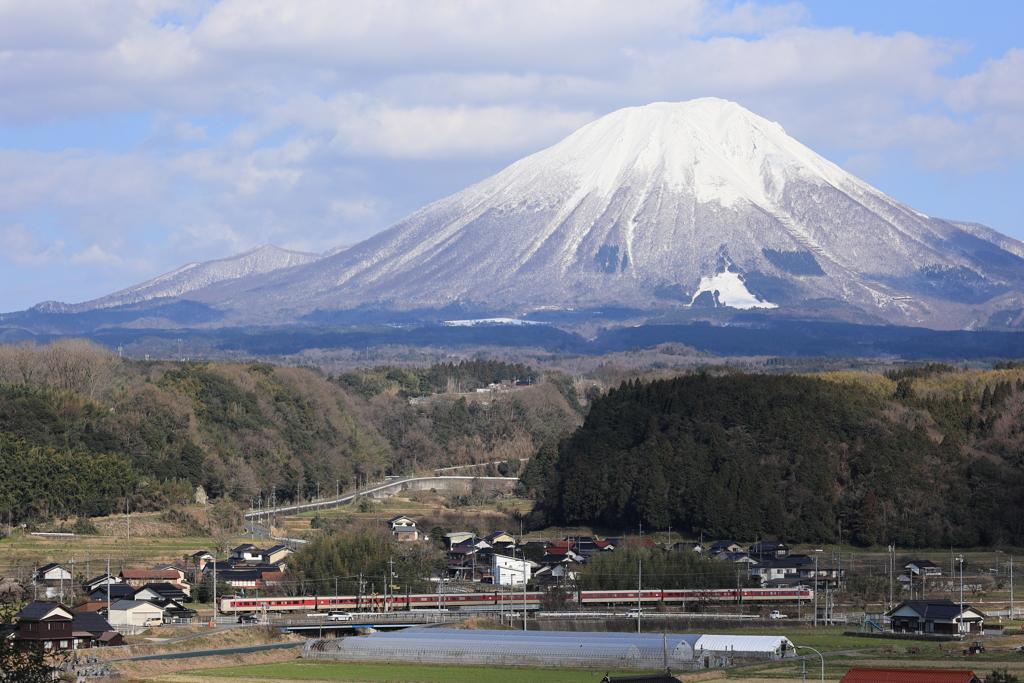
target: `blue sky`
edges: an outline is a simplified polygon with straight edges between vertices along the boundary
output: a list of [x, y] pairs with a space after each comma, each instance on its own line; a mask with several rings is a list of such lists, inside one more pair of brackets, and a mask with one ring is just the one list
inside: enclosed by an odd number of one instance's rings
[[195, 261], [219, 258], [264, 243], [315, 252], [363, 239], [430, 202], [451, 194], [552, 143], [591, 120], [622, 107], [711, 96], [727, 98], [783, 125], [792, 136], [896, 198], [926, 214], [983, 223], [1017, 239], [1024, 239], [1024, 9], [1021, 2], [870, 1], [736, 2], [709, 0], [520, 0], [514, 3], [444, 0], [291, 1], [263, 0], [106, 0], [29, 3], [0, 1], [0, 311], [19, 310], [45, 300], [83, 302]]

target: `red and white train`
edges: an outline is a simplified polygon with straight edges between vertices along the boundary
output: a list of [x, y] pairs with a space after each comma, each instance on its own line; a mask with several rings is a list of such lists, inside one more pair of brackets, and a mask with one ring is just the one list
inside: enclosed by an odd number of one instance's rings
[[[220, 598], [220, 612], [227, 614], [238, 614], [262, 612], [307, 612], [340, 610], [351, 611], [384, 611], [386, 599], [381, 595], [368, 596], [318, 596], [256, 597], [224, 596]], [[661, 602], [677, 604], [702, 601], [726, 603], [735, 603], [740, 593], [742, 602], [791, 603], [813, 599], [813, 589], [801, 586], [789, 588], [764, 588], [686, 590], [682, 589], [646, 589], [642, 591], [639, 600], [642, 605]], [[524, 602], [524, 593], [478, 592], [480, 593], [416, 594], [387, 596], [386, 602], [388, 611], [437, 609], [458, 610], [462, 609], [475, 610], [483, 608], [504, 609], [521, 609]], [[637, 590], [610, 590], [567, 592], [569, 601], [585, 605], [637, 605]], [[525, 601], [528, 610], [538, 610], [545, 594], [540, 592], [526, 592]]]

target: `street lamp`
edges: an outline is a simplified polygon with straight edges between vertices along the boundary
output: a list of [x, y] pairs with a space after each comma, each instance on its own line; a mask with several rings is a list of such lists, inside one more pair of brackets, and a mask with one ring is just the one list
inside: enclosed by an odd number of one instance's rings
[[824, 659], [822, 654], [814, 648], [807, 646], [801, 646], [797, 645], [796, 648], [799, 649], [810, 649], [816, 653], [821, 659], [821, 683], [824, 683]]
[[956, 558], [960, 566], [960, 592], [959, 609], [960, 613], [959, 615], [958, 632], [963, 632], [963, 566], [964, 558], [962, 554]]

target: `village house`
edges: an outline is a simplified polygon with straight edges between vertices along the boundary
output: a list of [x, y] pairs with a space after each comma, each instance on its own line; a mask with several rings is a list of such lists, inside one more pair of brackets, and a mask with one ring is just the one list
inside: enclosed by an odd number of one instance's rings
[[711, 555], [717, 554], [723, 552], [740, 552], [744, 551], [743, 547], [732, 541], [718, 541], [709, 546], [708, 553]]
[[261, 556], [263, 564], [270, 564], [275, 565], [282, 569], [286, 568], [286, 559], [296, 552], [284, 545], [275, 545], [263, 551]]
[[178, 601], [185, 601], [189, 596], [180, 588], [173, 584], [167, 583], [151, 583], [139, 589], [132, 595], [132, 599], [141, 600], [149, 600], [172, 599]]
[[473, 534], [470, 532], [454, 532], [445, 534], [445, 540], [446, 548], [449, 549], [463, 542], [472, 538]]
[[529, 582], [531, 575], [531, 563], [527, 560], [493, 553], [491, 567], [492, 583], [496, 585], [521, 585], [525, 582]]
[[102, 602], [106, 603], [108, 597], [112, 602], [121, 599], [129, 597], [138, 589], [125, 583], [119, 583], [100, 586], [88, 595], [88, 600]]
[[86, 581], [82, 584], [83, 590], [87, 593], [91, 593], [99, 588], [104, 587], [109, 583], [113, 585], [114, 584], [122, 583], [119, 577], [107, 574], [103, 574], [92, 579]]
[[121, 645], [121, 637], [104, 618], [94, 612], [80, 612], [69, 608], [58, 602], [44, 601], [33, 601], [24, 607], [15, 617], [17, 621], [14, 634], [19, 640], [36, 643], [46, 650], [72, 650], [107, 645]]
[[182, 571], [175, 569], [158, 569], [156, 570], [123, 570], [119, 575], [122, 581], [126, 584], [135, 588], [140, 588], [148, 583], [155, 582], [182, 582]]
[[923, 576], [929, 578], [942, 576], [943, 572], [942, 567], [928, 560], [914, 560], [903, 566], [904, 568], [909, 573], [915, 576]]
[[747, 553], [752, 557], [759, 560], [764, 561], [783, 558], [790, 554], [790, 547], [780, 542], [772, 541], [761, 541], [754, 544], [748, 548]]
[[415, 541], [419, 540], [419, 532], [416, 526], [416, 521], [404, 515], [400, 515], [392, 518], [387, 521], [396, 540], [403, 541]]
[[893, 631], [898, 633], [953, 634], [982, 633], [985, 614], [970, 605], [961, 605], [945, 598], [940, 600], [919, 600], [905, 601], [886, 613]]
[[231, 559], [243, 562], [261, 562], [263, 559], [263, 550], [251, 543], [244, 543], [231, 550]]
[[73, 579], [71, 572], [65, 567], [56, 563], [50, 563], [35, 570], [33, 577], [36, 582], [44, 584], [48, 586], [57, 586], [62, 583], [70, 583]]
[[17, 623], [15, 634], [16, 638], [22, 641], [35, 643], [48, 650], [52, 649], [65, 650], [74, 648], [72, 625], [74, 614], [71, 609], [58, 602], [44, 601], [33, 601], [20, 610], [15, 616]]

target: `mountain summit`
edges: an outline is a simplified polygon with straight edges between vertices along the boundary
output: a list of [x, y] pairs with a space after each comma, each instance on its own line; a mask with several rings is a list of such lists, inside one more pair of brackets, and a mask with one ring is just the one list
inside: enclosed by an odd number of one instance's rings
[[624, 306], [643, 309], [699, 306], [746, 308], [852, 307], [893, 322], [948, 329], [983, 325], [994, 312], [1019, 318], [1024, 280], [1024, 245], [980, 225], [930, 218], [890, 198], [789, 137], [781, 127], [731, 102], [707, 98], [680, 103], [659, 103], [617, 111], [592, 122], [555, 145], [519, 161], [486, 180], [428, 206], [361, 243], [303, 264], [206, 284], [185, 295], [223, 310], [233, 322], [257, 323], [287, 310], [294, 314], [351, 308], [363, 304], [400, 309], [437, 307], [463, 301], [522, 313], [540, 307]]

